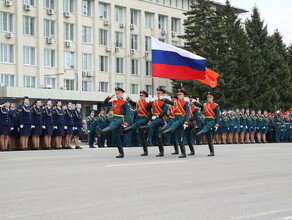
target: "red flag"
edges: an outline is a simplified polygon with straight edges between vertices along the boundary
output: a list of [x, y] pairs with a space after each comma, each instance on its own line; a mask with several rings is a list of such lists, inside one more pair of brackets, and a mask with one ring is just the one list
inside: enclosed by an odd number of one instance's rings
[[210, 69], [206, 68], [206, 78], [203, 80], [197, 80], [204, 84], [208, 85], [213, 88], [217, 86], [217, 78], [221, 75], [216, 72]]

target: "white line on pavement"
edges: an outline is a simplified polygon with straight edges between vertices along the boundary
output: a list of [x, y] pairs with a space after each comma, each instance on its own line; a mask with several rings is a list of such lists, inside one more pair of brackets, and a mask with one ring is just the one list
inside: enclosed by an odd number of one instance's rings
[[186, 161], [182, 160], [179, 160], [181, 161], [170, 161], [160, 162], [156, 162], [140, 163], [124, 164], [120, 164], [106, 165], [106, 167], [116, 167], [131, 166], [147, 165], [162, 164], [177, 163], [181, 163]]
[[20, 158], [10, 158], [7, 160], [24, 160], [39, 159], [49, 159], [53, 158], [51, 159], [64, 158], [68, 158], [81, 157], [85, 157], [89, 155], [69, 155], [67, 156], [54, 156], [40, 157], [36, 157]]
[[260, 213], [252, 215], [244, 216], [237, 217], [232, 219], [232, 220], [243, 219], [249, 219], [263, 216], [270, 215], [278, 213], [286, 212], [292, 210], [291, 208], [288, 209], [274, 210], [267, 212]]

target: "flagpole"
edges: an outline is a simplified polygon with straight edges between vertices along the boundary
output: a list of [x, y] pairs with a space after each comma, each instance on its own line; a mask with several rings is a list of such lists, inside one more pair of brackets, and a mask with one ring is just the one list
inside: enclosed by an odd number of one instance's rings
[[151, 73], [152, 79], [152, 98], [154, 98], [154, 78]]

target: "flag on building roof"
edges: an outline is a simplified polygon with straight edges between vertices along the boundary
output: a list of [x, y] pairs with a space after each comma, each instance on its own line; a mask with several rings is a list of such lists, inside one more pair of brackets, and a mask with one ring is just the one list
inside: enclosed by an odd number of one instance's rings
[[176, 79], [197, 80], [212, 87], [216, 87], [219, 74], [211, 70], [206, 69], [206, 59], [200, 56], [194, 54], [190, 52], [176, 47], [162, 42], [152, 37], [151, 39], [152, 47], [152, 76], [154, 77], [169, 78]]

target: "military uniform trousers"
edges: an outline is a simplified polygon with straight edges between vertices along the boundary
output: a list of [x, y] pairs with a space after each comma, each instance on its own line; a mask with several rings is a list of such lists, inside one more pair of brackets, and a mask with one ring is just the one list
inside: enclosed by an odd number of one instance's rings
[[185, 117], [181, 115], [176, 115], [174, 119], [173, 123], [172, 123], [166, 126], [168, 127], [166, 128], [170, 127], [171, 129], [175, 134], [175, 142], [179, 145], [181, 143], [183, 143], [184, 132], [183, 125], [185, 121]]
[[211, 144], [212, 142], [212, 137], [213, 129], [215, 125], [215, 120], [211, 118], [205, 118], [204, 123], [203, 129], [202, 129], [205, 134], [207, 138], [208, 144]]
[[95, 134], [95, 128], [94, 130], [90, 129], [89, 131], [90, 131], [88, 134], [88, 143], [91, 148], [94, 144], [94, 140], [96, 135]]
[[153, 133], [155, 136], [155, 140], [156, 140], [158, 145], [162, 146], [163, 145], [162, 138], [159, 137], [159, 127], [162, 127], [165, 123], [163, 118], [156, 118], [155, 120], [151, 122], [148, 126], [149, 126], [149, 130], [153, 129]]

